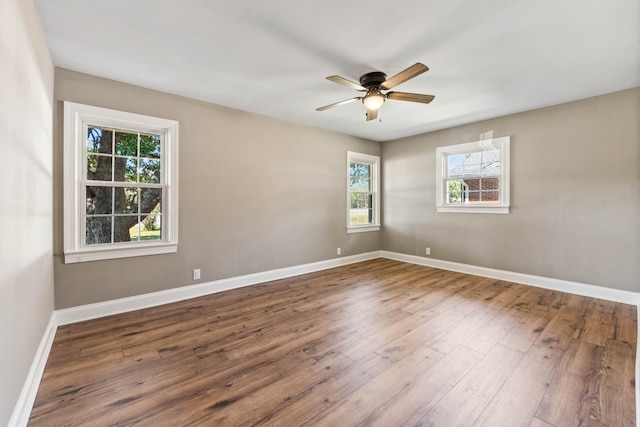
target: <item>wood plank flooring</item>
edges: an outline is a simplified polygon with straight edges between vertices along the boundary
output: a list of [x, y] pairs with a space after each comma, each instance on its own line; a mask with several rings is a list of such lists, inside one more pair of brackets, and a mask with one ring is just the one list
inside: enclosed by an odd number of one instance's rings
[[635, 426], [635, 355], [637, 331], [637, 307], [383, 259], [379, 259], [115, 316], [65, 326], [58, 329], [30, 419], [30, 426], [134, 425], [145, 426], [408, 426], [543, 426]]

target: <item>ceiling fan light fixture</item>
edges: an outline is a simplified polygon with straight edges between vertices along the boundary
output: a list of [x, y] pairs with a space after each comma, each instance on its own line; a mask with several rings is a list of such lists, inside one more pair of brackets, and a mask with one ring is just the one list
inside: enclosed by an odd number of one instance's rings
[[341, 105], [357, 101], [361, 101], [367, 110], [366, 115], [366, 121], [375, 120], [378, 115], [378, 111], [387, 99], [428, 104], [434, 99], [433, 95], [418, 94], [412, 93], [389, 91], [394, 87], [429, 70], [424, 64], [416, 63], [388, 79], [385, 73], [378, 71], [369, 72], [361, 76], [358, 83], [337, 75], [329, 76], [326, 79], [358, 91], [363, 95], [317, 108], [316, 111], [323, 111]]
[[370, 110], [376, 110], [381, 107], [385, 100], [385, 96], [377, 90], [371, 90], [362, 100], [363, 104]]

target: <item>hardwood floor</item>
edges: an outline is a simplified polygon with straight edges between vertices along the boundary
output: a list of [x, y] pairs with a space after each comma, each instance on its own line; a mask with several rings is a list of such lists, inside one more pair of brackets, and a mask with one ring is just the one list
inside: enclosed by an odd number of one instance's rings
[[143, 310], [66, 326], [58, 329], [30, 419], [29, 426], [105, 425], [175, 426], [196, 425], [229, 426], [261, 425], [286, 426], [524, 426], [635, 426], [635, 356], [637, 329], [636, 306], [627, 305], [383, 259], [379, 259]]

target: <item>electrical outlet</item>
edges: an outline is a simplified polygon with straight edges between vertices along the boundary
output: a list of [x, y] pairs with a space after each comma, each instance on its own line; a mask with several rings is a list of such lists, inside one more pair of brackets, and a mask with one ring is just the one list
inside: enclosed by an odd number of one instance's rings
[[194, 269], [193, 272], [193, 280], [199, 280], [201, 277], [201, 270], [199, 269]]
[[429, 247], [426, 247], [426, 251], [425, 251], [427, 256], [431, 255], [431, 251]]
[[341, 255], [341, 249], [339, 246], [337, 249], [337, 255]]

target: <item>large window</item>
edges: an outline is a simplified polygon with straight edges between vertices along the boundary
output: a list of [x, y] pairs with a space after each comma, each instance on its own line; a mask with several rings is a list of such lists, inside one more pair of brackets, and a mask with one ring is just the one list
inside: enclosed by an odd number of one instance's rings
[[347, 152], [347, 164], [348, 170], [347, 231], [351, 233], [355, 232], [376, 231], [380, 229], [379, 212], [379, 157], [370, 155], [353, 152]]
[[177, 251], [177, 196], [178, 123], [174, 121], [74, 103], [65, 102], [64, 155], [64, 250], [66, 263], [173, 252]]
[[509, 197], [509, 169], [510, 137], [498, 138], [437, 148], [436, 152], [437, 166], [437, 212], [508, 213], [510, 204]]

